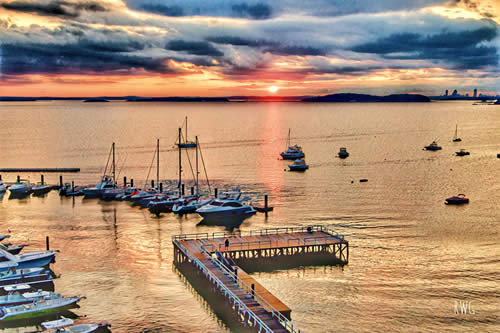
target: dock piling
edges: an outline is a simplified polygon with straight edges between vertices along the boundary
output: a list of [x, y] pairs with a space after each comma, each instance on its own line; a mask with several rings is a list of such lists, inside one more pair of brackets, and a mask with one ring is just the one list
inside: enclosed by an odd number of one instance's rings
[[215, 188], [214, 191], [214, 195], [216, 199], [218, 196], [218, 188]]
[[268, 196], [267, 193], [264, 197], [265, 203], [264, 202], [265, 214], [266, 218], [268, 215]]
[[44, 185], [44, 176], [42, 173], [41, 178], [41, 185]]
[[134, 185], [134, 180], [132, 179], [130, 179], [130, 186], [133, 187]]
[[183, 197], [185, 194], [185, 184], [182, 184], [181, 187], [181, 193]]
[[151, 188], [154, 189], [155, 188], [155, 184], [154, 180], [151, 180]]
[[163, 184], [161, 181], [159, 184], [159, 191], [162, 192], [163, 192]]
[[127, 177], [125, 176], [124, 175], [123, 180], [124, 188], [127, 184]]
[[194, 187], [191, 187], [190, 189], [191, 191], [191, 195], [194, 195]]
[[72, 184], [71, 188], [74, 193], [74, 180], [72, 180], [72, 181], [71, 185]]
[[59, 177], [59, 184], [62, 189], [63, 186], [63, 177], [61, 174]]
[[17, 175], [17, 181], [19, 184], [20, 180], [20, 175]]

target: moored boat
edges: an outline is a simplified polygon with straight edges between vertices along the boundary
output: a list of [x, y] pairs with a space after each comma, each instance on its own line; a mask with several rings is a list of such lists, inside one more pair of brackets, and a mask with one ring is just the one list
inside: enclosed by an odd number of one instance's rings
[[438, 145], [436, 141], [433, 141], [432, 143], [427, 146], [423, 147], [426, 149], [424, 150], [434, 151], [441, 150], [442, 148], [442, 147]]
[[19, 181], [13, 184], [8, 188], [11, 193], [11, 195], [16, 195], [21, 196], [30, 194], [32, 190], [31, 183], [30, 185], [29, 181], [20, 179]]
[[304, 152], [302, 151], [302, 147], [295, 145], [292, 146], [290, 143], [291, 141], [291, 131], [289, 128], [289, 130], [287, 142], [286, 148], [287, 147], [286, 151], [280, 153], [282, 159], [287, 160], [294, 160], [304, 158], [305, 156]]
[[20, 269], [42, 267], [48, 265], [54, 258], [57, 251], [38, 251], [28, 252], [21, 254], [17, 255], [13, 255], [7, 251], [0, 249], [0, 260], [4, 260], [0, 264], [5, 264], [3, 263], [9, 262], [13, 263], [16, 269]]
[[458, 125], [457, 123], [454, 137], [452, 141], [455, 142], [460, 142], [462, 141], [461, 138], [458, 137]]
[[349, 154], [346, 149], [345, 147], [341, 147], [338, 153], [339, 158], [346, 158], [350, 155]]
[[456, 205], [467, 204], [469, 203], [469, 199], [463, 194], [459, 194], [456, 196], [454, 196], [446, 199], [445, 204], [450, 205]]
[[15, 306], [19, 305], [32, 303], [41, 299], [48, 299], [59, 296], [51, 291], [45, 291], [39, 290], [35, 292], [26, 292], [21, 294], [16, 292], [17, 293], [9, 293], [8, 295], [0, 296], [0, 307], [6, 307]]
[[0, 321], [2, 322], [12, 320], [26, 319], [44, 316], [59, 312], [63, 310], [68, 309], [76, 305], [81, 300], [85, 297], [63, 297], [59, 295], [59, 297], [52, 298], [47, 300], [41, 299], [33, 303], [10, 307], [4, 307], [0, 308]]
[[464, 149], [460, 149], [460, 151], [456, 152], [456, 156], [465, 156], [470, 155], [470, 152], [469, 152]]
[[241, 219], [249, 217], [255, 214], [256, 210], [252, 207], [248, 205], [243, 204], [242, 200], [236, 199], [218, 199], [214, 200], [208, 204], [196, 210], [196, 213], [203, 217], [205, 221], [223, 220], [228, 218], [232, 219], [237, 218]]
[[53, 187], [46, 184], [40, 183], [33, 187], [32, 188], [33, 195], [37, 196], [38, 195], [42, 195], [47, 193], [51, 191]]
[[65, 332], [74, 333], [87, 333], [99, 331], [106, 328], [111, 326], [109, 323], [103, 322], [96, 324], [86, 324], [72, 325], [75, 323], [72, 319], [61, 316], [61, 319], [41, 323], [42, 327], [47, 330], [46, 333], [61, 333]]
[[291, 172], [292, 171], [304, 171], [308, 169], [309, 167], [305, 162], [305, 161], [301, 159], [296, 159], [293, 164], [289, 165], [288, 166]]

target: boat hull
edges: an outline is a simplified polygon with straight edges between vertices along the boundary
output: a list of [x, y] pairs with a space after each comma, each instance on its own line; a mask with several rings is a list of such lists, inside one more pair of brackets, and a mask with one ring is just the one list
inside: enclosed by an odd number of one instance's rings
[[308, 165], [290, 165], [288, 166], [291, 172], [292, 171], [297, 171], [301, 172], [305, 171], [309, 168]]
[[256, 210], [249, 206], [245, 206], [238, 209], [226, 210], [217, 211], [211, 212], [209, 211], [205, 212], [201, 211], [195, 211], [201, 216], [202, 216], [205, 221], [218, 221], [226, 219], [244, 219], [256, 214]]
[[9, 321], [24, 320], [32, 318], [48, 316], [49, 315], [69, 309], [77, 306], [77, 302], [82, 298], [74, 298], [71, 302], [67, 302], [62, 304], [58, 306], [49, 307], [44, 309], [40, 309], [36, 311], [30, 311], [22, 312], [15, 314], [8, 314], [10, 315], [5, 314], [5, 309], [0, 309], [4, 313], [3, 317], [0, 317], [1, 322]]
[[283, 152], [279, 155], [281, 155], [282, 159], [287, 160], [294, 160], [299, 159], [305, 157], [305, 155], [303, 152], [295, 153], [289, 153]]

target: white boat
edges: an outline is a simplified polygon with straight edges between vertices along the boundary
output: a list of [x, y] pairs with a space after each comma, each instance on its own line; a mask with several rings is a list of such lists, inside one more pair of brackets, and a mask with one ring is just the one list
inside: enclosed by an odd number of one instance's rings
[[26, 195], [30, 193], [31, 193], [32, 189], [31, 184], [26, 180], [19, 180], [19, 181], [13, 184], [8, 188], [12, 195]]
[[24, 277], [36, 275], [41, 274], [45, 271], [45, 268], [41, 267], [24, 269], [17, 269], [14, 267], [6, 271], [0, 272], [0, 280], [11, 279], [24, 278]]
[[52, 292], [39, 290], [35, 292], [27, 292], [22, 294], [16, 293], [18, 292], [12, 293], [7, 294], [9, 295], [0, 296], [0, 307], [6, 307], [32, 303], [38, 300], [43, 299], [50, 299], [59, 295]]
[[[208, 204], [203, 206], [196, 210], [196, 213], [203, 217], [205, 221], [214, 221], [228, 219], [243, 219], [251, 216], [255, 214], [256, 210], [252, 207], [248, 205], [242, 203], [245, 199], [240, 200], [241, 192], [236, 192], [238, 193], [236, 198], [229, 197], [216, 199], [212, 201]], [[225, 192], [226, 196], [230, 194], [230, 192]]]
[[87, 333], [94, 332], [103, 328], [110, 326], [110, 325], [106, 323], [92, 324], [85, 324], [73, 325], [74, 321], [71, 319], [61, 316], [61, 319], [52, 321], [49, 321], [41, 323], [41, 326], [47, 330], [46, 332], [57, 333], [67, 332], [72, 333]]
[[112, 176], [106, 175], [108, 165], [107, 164], [103, 176], [100, 182], [94, 187], [85, 188], [81, 191], [86, 198], [100, 198], [105, 191], [107, 190], [116, 188], [116, 176], [115, 153], [115, 144], [113, 141], [112, 145], [111, 150], [108, 157], [108, 163], [110, 158], [112, 155], [112, 163], [111, 168]]
[[63, 297], [58, 294], [58, 297], [49, 299], [48, 300], [42, 299], [33, 303], [10, 307], [4, 307], [0, 308], [0, 322], [11, 320], [27, 319], [31, 318], [49, 315], [69, 308], [75, 306], [84, 297]]
[[183, 215], [181, 214], [195, 213], [197, 209], [209, 204], [213, 201], [213, 199], [209, 199], [201, 200], [194, 198], [194, 199], [190, 201], [186, 201], [176, 204], [172, 207], [172, 212], [176, 214]]
[[287, 142], [287, 150], [284, 152], [280, 153], [281, 157], [286, 160], [294, 160], [304, 158], [305, 156], [304, 152], [303, 152], [301, 147], [297, 145], [293, 145], [293, 147], [290, 143], [290, 138], [291, 132], [289, 128], [289, 130]]
[[[21, 254], [17, 255], [13, 255], [7, 251], [0, 249], [0, 265], [9, 263], [13, 264], [7, 268], [14, 267], [17, 269], [33, 268], [42, 267], [48, 265], [54, 258], [57, 251], [40, 251], [28, 252]], [[0, 268], [0, 271], [5, 270]]]

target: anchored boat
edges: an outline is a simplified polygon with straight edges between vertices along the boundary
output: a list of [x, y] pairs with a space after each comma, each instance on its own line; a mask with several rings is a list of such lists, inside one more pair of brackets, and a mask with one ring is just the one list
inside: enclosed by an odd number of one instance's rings
[[436, 141], [433, 141], [430, 145], [423, 147], [426, 149], [424, 150], [434, 151], [441, 150], [442, 148], [442, 147], [438, 145]]
[[291, 146], [291, 139], [290, 141], [291, 135], [291, 130], [289, 129], [288, 137], [287, 142], [287, 150], [284, 152], [280, 153], [281, 157], [285, 160], [294, 160], [299, 159], [305, 157], [305, 155], [301, 147], [297, 145]]
[[293, 164], [289, 165], [288, 166], [291, 172], [292, 171], [304, 171], [308, 169], [309, 167], [305, 162], [305, 161], [301, 159], [296, 159]]
[[63, 297], [59, 295], [57, 297], [46, 300], [41, 299], [30, 304], [25, 304], [17, 306], [0, 308], [0, 320], [1, 322], [13, 320], [27, 319], [37, 317], [45, 316], [65, 310], [75, 306], [81, 300], [86, 297]]
[[470, 155], [470, 152], [469, 152], [464, 149], [460, 149], [460, 151], [456, 152], [456, 156], [465, 156]]
[[345, 147], [341, 147], [338, 153], [339, 158], [346, 158], [350, 155], [349, 154], [346, 149]]
[[454, 197], [447, 198], [445, 204], [450, 205], [456, 205], [467, 204], [469, 203], [469, 199], [463, 194], [459, 194], [456, 196], [452, 196]]

